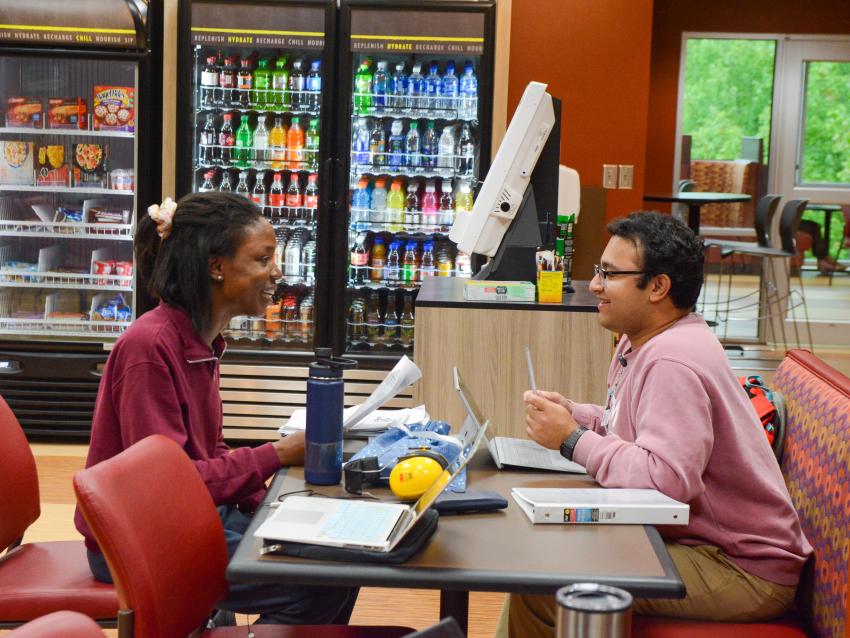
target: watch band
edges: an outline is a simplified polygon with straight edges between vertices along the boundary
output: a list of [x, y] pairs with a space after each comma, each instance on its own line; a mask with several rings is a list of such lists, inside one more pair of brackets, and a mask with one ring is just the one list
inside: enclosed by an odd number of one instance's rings
[[587, 430], [585, 427], [579, 427], [571, 433], [561, 445], [559, 449], [561, 456], [570, 461], [572, 461], [573, 454], [576, 446], [580, 438]]

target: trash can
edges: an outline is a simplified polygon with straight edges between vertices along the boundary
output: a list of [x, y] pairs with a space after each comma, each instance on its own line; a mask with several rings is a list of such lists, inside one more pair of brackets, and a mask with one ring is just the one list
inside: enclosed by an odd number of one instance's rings
[[556, 601], [558, 605], [556, 633], [556, 638], [629, 638], [631, 634], [631, 607], [633, 600], [631, 594], [619, 588], [591, 583], [577, 583], [557, 590]]

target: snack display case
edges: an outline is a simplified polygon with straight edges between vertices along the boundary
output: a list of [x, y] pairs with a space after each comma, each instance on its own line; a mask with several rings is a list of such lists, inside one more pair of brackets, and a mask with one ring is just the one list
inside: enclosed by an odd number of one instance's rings
[[0, 29], [0, 372], [0, 391], [29, 433], [86, 434], [90, 423], [100, 366], [106, 358], [105, 349], [132, 323], [137, 307], [133, 239], [138, 210], [159, 199], [160, 97], [154, 42], [158, 30], [159, 5], [135, 0], [94, 0], [72, 3], [47, 2], [31, 4], [0, 0], [4, 24]]

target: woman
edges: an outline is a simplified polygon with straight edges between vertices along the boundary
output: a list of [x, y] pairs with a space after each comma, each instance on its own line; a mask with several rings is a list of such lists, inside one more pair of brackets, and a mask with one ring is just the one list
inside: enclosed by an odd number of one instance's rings
[[[229, 449], [223, 440], [221, 399], [219, 393], [219, 364], [226, 345], [220, 333], [235, 315], [263, 315], [283, 274], [274, 260], [276, 239], [273, 228], [250, 201], [230, 193], [189, 194], [176, 205], [169, 198], [160, 206], [151, 206], [147, 217], [140, 221], [136, 241], [137, 264], [159, 306], [139, 317], [115, 345], [104, 368], [94, 413], [87, 467], [111, 457], [151, 434], [162, 434], [178, 442], [194, 462], [221, 514], [229, 551], [232, 555], [265, 491], [265, 481], [282, 466], [303, 463], [304, 446], [303, 432], [254, 448]], [[357, 595], [357, 589], [231, 584], [229, 597], [219, 605], [221, 609], [261, 615], [260, 622], [288, 624], [347, 624]], [[85, 538], [90, 566], [96, 579], [111, 583], [107, 565], [79, 511], [74, 522]]]

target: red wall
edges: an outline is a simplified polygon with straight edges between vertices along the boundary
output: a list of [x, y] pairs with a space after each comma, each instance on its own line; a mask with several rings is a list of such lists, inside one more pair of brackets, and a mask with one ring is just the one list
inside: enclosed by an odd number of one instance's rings
[[738, 0], [713, 0], [707, 3], [676, 0], [655, 0], [653, 14], [651, 69], [649, 81], [649, 111], [646, 127], [646, 192], [669, 190], [672, 185], [674, 161], [676, 116], [681, 36], [684, 31], [789, 34], [850, 34], [850, 1], [846, 0]]
[[646, 155], [646, 122], [649, 98], [650, 40], [653, 0], [512, 0], [511, 47], [508, 95], [508, 113], [513, 113], [528, 81], [547, 82], [549, 92], [562, 100], [561, 162], [578, 170], [583, 186], [601, 186], [602, 164], [632, 164], [636, 166], [633, 190], [608, 190], [606, 217], [610, 219], [642, 206], [641, 196], [644, 189], [644, 159]]

